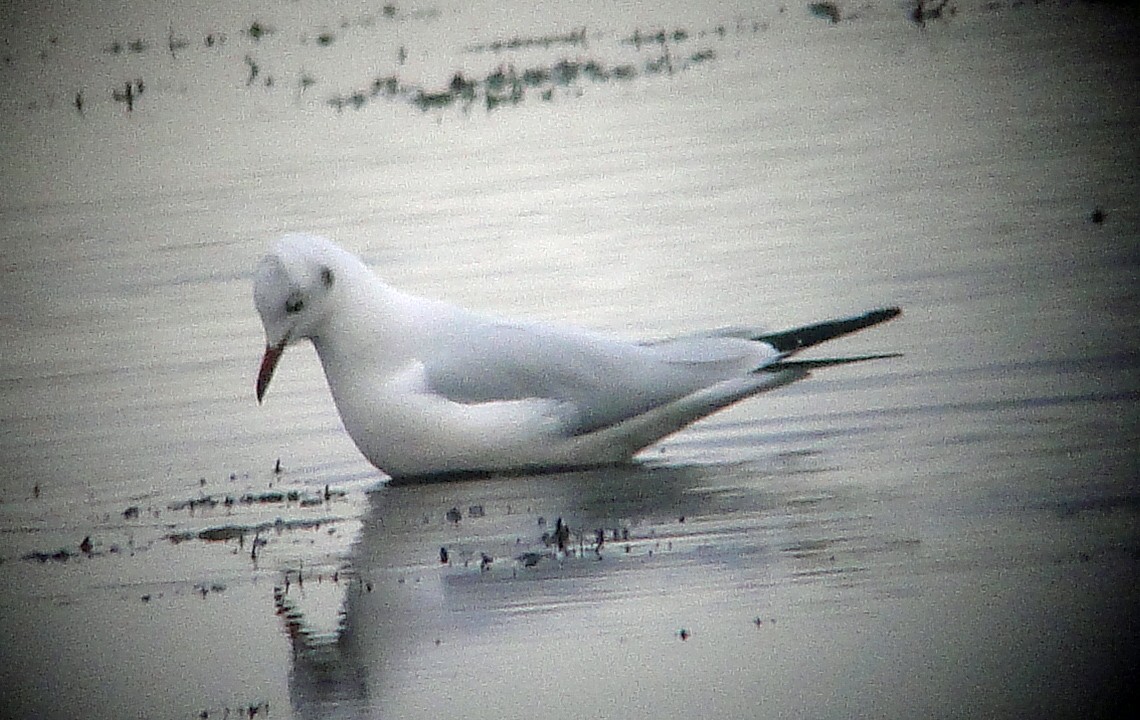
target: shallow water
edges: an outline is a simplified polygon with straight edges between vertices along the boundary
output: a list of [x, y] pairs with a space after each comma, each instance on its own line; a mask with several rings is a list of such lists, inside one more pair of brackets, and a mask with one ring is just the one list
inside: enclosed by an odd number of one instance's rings
[[[969, 5], [921, 29], [890, 3], [851, 9], [834, 25], [797, 6], [683, 5], [621, 10], [588, 3], [560, 15], [522, 3], [397, 6], [394, 17], [368, 5], [203, 6], [187, 16], [157, 17], [125, 5], [105, 19], [9, 15], [3, 101], [0, 308], [7, 338], [0, 361], [0, 644], [6, 649], [0, 684], [14, 714], [43, 717], [220, 716], [255, 706], [275, 717], [597, 716], [950, 717], [1090, 716], [1123, 708], [1137, 640], [1137, 299], [1138, 252], [1135, 17], [1101, 5]], [[261, 408], [252, 397], [262, 338], [250, 298], [249, 269], [272, 237], [290, 230], [321, 231], [362, 255], [393, 285], [493, 312], [572, 323], [643, 338], [740, 323], [785, 327], [892, 303], [904, 306], [903, 318], [827, 348], [837, 353], [904, 352], [901, 358], [836, 369], [722, 412], [648, 450], [635, 467], [572, 474], [388, 487], [345, 437], [311, 348], [290, 349]], [[565, 59], [636, 69], [635, 76], [529, 88], [521, 103], [418, 110], [414, 90], [338, 111], [327, 103], [394, 72], [408, 88], [443, 91], [456, 71], [484, 80], [502, 64], [549, 69]], [[565, 38], [586, 25], [588, 44], [532, 43], [500, 53], [475, 48], [498, 40]], [[667, 40], [674, 73], [661, 70], [662, 46], [623, 39], [683, 27], [685, 38]], [[147, 89], [129, 115], [110, 89], [141, 76]], [[568, 555], [542, 543], [560, 517], [572, 531]], [[256, 42], [241, 32], [256, 17], [275, 32]], [[169, 30], [194, 42], [170, 56]], [[145, 52], [105, 49], [147, 37]], [[265, 73], [247, 87], [248, 55]], [[206, 49], [201, 38], [224, 31], [226, 43]]]

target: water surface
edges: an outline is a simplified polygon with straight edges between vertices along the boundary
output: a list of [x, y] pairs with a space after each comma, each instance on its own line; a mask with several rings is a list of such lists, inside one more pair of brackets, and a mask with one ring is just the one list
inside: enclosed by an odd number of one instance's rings
[[[617, 9], [597, 4], [555, 11], [525, 3], [360, 7], [202, 5], [187, 16], [160, 17], [125, 6], [103, 19], [13, 13], [6, 21], [5, 116], [0, 304], [6, 339], [0, 367], [0, 587], [1, 686], [15, 713], [42, 717], [213, 716], [255, 707], [277, 717], [652, 717], [1086, 717], [1122, 709], [1135, 669], [1137, 582], [1137, 186], [1135, 17], [1100, 4], [970, 5], [921, 29], [891, 3], [849, 9], [835, 25], [801, 8], [728, 3]], [[903, 318], [835, 344], [834, 353], [904, 352], [904, 358], [840, 368], [731, 408], [649, 449], [634, 468], [429, 485], [388, 486], [345, 437], [311, 348], [291, 348], [262, 407], [252, 387], [263, 338], [250, 298], [250, 269], [273, 236], [288, 231], [320, 231], [360, 254], [395, 286], [481, 309], [649, 338], [726, 325], [786, 327], [896, 303]], [[484, 82], [503, 66], [524, 70], [591, 61], [635, 74], [528, 87], [520, 103], [418, 109], [416, 90], [445, 91], [457, 71]], [[329, 102], [395, 73], [408, 91], [337, 111]], [[110, 90], [141, 76], [147, 89], [129, 115]], [[559, 518], [571, 529], [568, 555], [544, 544]], [[108, 52], [108, 44], [142, 37], [147, 50]], [[257, 42], [247, 32], [254, 19], [275, 31]], [[668, 30], [665, 45], [626, 40]], [[478, 46], [531, 39], [498, 53]], [[171, 31], [190, 45], [169, 54]], [[250, 57], [264, 73], [247, 86]], [[586, 26], [586, 44], [562, 42]]]

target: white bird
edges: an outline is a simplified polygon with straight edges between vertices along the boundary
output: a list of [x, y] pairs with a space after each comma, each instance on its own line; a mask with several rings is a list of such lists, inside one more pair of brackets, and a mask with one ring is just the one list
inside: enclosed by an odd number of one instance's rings
[[722, 330], [653, 342], [628, 342], [576, 328], [500, 319], [398, 291], [381, 281], [360, 259], [325, 239], [304, 234], [282, 237], [256, 267], [253, 298], [265, 329], [267, 345], [257, 378], [256, 395], [260, 403], [286, 346], [307, 338], [314, 344], [345, 429], [370, 463], [393, 477], [475, 472], [528, 472], [628, 462], [637, 452], [705, 416], [745, 398], [805, 378], [812, 368], [894, 356], [882, 355], [806, 360], [788, 359], [800, 349], [895, 318], [901, 311], [893, 307], [777, 333]]

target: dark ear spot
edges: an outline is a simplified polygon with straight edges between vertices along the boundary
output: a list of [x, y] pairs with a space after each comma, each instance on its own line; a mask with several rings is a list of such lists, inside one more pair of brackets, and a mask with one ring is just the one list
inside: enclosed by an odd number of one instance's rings
[[285, 307], [287, 314], [294, 314], [300, 312], [304, 307], [304, 296], [298, 291], [293, 291], [286, 300]]
[[331, 287], [334, 281], [334, 277], [331, 269], [327, 267], [321, 267], [321, 280], [326, 289]]

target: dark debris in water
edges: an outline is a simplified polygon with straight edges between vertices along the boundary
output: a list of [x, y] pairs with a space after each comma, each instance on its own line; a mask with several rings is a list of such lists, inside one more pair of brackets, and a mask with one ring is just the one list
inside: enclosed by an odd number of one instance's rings
[[468, 46], [466, 50], [472, 53], [488, 52], [499, 53], [499, 52], [533, 48], [547, 48], [560, 45], [585, 47], [587, 43], [587, 31], [585, 26], [563, 34], [555, 33], [542, 36], [526, 37], [515, 36], [507, 40], [498, 40], [483, 44], [476, 44]]
[[41, 563], [51, 562], [65, 562], [79, 554], [65, 548], [61, 548], [53, 552], [33, 551], [24, 555], [22, 559], [37, 561]]
[[64, 547], [54, 550], [36, 550], [25, 553], [21, 559], [43, 563], [51, 562], [64, 563], [74, 558], [82, 557], [88, 559], [100, 558], [108, 555], [115, 556], [128, 554], [133, 556], [139, 547], [135, 545], [133, 539], [128, 541], [127, 548], [115, 543], [104, 544], [87, 534], [76, 546]]
[[176, 544], [192, 540], [200, 540], [208, 542], [227, 542], [231, 540], [237, 540], [243, 543], [246, 536], [258, 536], [261, 532], [316, 529], [327, 523], [336, 522], [332, 519], [298, 519], [286, 520], [280, 518], [273, 522], [267, 522], [254, 525], [225, 525], [197, 530], [169, 533], [165, 538]]
[[826, 19], [833, 23], [838, 23], [842, 17], [838, 6], [831, 2], [815, 2], [808, 5], [808, 9], [814, 16]]
[[[296, 503], [303, 507], [317, 506], [334, 498], [340, 498], [346, 495], [344, 491], [330, 490], [327, 486], [320, 495], [312, 495], [296, 490], [283, 491], [275, 490], [258, 493], [246, 493], [239, 496], [231, 495], [204, 495], [170, 503], [167, 508], [172, 511], [186, 510], [192, 513], [196, 511], [213, 509], [220, 505], [231, 507], [235, 505], [282, 504]], [[124, 516], [131, 510], [129, 507]]]
[[554, 559], [554, 553], [525, 552], [515, 558], [525, 567], [533, 567], [537, 565], [545, 559]]
[[445, 88], [432, 89], [404, 83], [394, 74], [373, 79], [367, 88], [328, 98], [328, 105], [339, 112], [347, 109], [360, 110], [376, 99], [405, 100], [424, 112], [455, 106], [467, 112], [479, 104], [489, 112], [503, 106], [520, 104], [535, 93], [542, 101], [552, 101], [557, 90], [580, 89], [580, 82], [628, 81], [638, 77], [682, 72], [715, 59], [716, 51], [710, 47], [687, 53], [677, 53], [666, 46], [658, 53], [638, 64], [628, 63], [608, 66], [595, 59], [561, 59], [549, 65], [539, 65], [518, 69], [513, 63], [501, 65], [483, 77], [472, 77], [457, 71]]
[[[41, 563], [52, 562], [66, 562], [72, 558], [82, 555], [90, 558], [103, 553], [95, 551], [95, 546], [89, 534], [78, 545], [78, 552], [66, 547], [53, 551], [31, 551], [22, 556], [25, 560], [37, 561]], [[110, 552], [118, 552], [118, 547], [112, 547]]]
[[214, 582], [208, 584], [204, 583], [194, 584], [194, 590], [199, 593], [202, 598], [206, 598], [210, 592], [217, 594], [223, 593], [226, 589], [226, 586], [221, 583]]
[[680, 43], [689, 39], [690, 34], [687, 30], [678, 28], [672, 31], [659, 30], [646, 33], [642, 33], [639, 28], [632, 34], [621, 41], [626, 44], [632, 45], [639, 49], [643, 46], [651, 44], [664, 45], [670, 42], [676, 43]]
[[[626, 82], [635, 78], [682, 72], [719, 57], [715, 44], [725, 41], [730, 33], [755, 34], [770, 27], [770, 22], [737, 17], [733, 23], [713, 22], [705, 29], [684, 27], [635, 29], [617, 35], [581, 27], [567, 31], [511, 37], [465, 45], [461, 50], [471, 54], [490, 54], [503, 59], [499, 67], [480, 77], [457, 71], [445, 87], [433, 87], [402, 79], [394, 72], [379, 76], [360, 89], [325, 97], [324, 104], [339, 112], [364, 109], [376, 100], [402, 101], [426, 113], [456, 106], [466, 113], [478, 105], [488, 111], [521, 103], [532, 96], [544, 102], [581, 95], [586, 82]], [[227, 53], [227, 61], [243, 63], [249, 90], [276, 91], [283, 85], [274, 78], [295, 77], [286, 89], [294, 101], [310, 87], [330, 79], [316, 77], [303, 67], [268, 67], [262, 50], [267, 44], [279, 46], [294, 37], [263, 18], [250, 18], [230, 30], [244, 51]], [[373, 52], [377, 42], [393, 41], [390, 51], [397, 67], [404, 67], [410, 48], [386, 37], [354, 38], [359, 29], [377, 28], [379, 20], [398, 22], [433, 22], [440, 18], [439, 9], [404, 10], [387, 3], [379, 11], [341, 19], [334, 30], [329, 24], [303, 30], [298, 41], [320, 52], [351, 42], [362, 43], [359, 52]], [[119, 38], [102, 48], [109, 55], [146, 55], [156, 51], [168, 53], [173, 64], [189, 60], [194, 53], [215, 53], [228, 42], [229, 35], [216, 28], [194, 40], [170, 25], [163, 36]], [[87, 115], [95, 103], [106, 102], [124, 103], [128, 111], [137, 110], [137, 101], [143, 90], [142, 79], [121, 79], [90, 94], [80, 87], [67, 91], [70, 106], [81, 115]], [[958, 10], [952, 0], [909, 0], [899, 14], [900, 23], [912, 22], [925, 28], [929, 22], [955, 16]], [[860, 15], [829, 0], [806, 3], [808, 13], [831, 23], [858, 21]], [[635, 48], [640, 57], [609, 65], [586, 54], [607, 42]], [[510, 59], [539, 52], [560, 52], [574, 55], [546, 64], [517, 65]], [[1024, 0], [990, 0], [980, 11], [993, 12], [1025, 6]], [[39, 50], [40, 62], [52, 56], [47, 50]], [[9, 64], [14, 60], [10, 53], [3, 58]], [[40, 106], [38, 101], [31, 101], [30, 110]]]
[[256, 42], [267, 36], [272, 34], [275, 30], [271, 27], [263, 24], [259, 21], [255, 20], [246, 28], [245, 32], [250, 39]]
[[936, 20], [956, 14], [956, 7], [950, 4], [950, 0], [916, 0], [915, 5], [911, 12], [911, 20], [920, 26], [924, 26], [927, 21]]
[[226, 706], [203, 709], [197, 715], [198, 720], [209, 720], [215, 717], [219, 718], [239, 720], [241, 719], [252, 720], [260, 715], [265, 717], [269, 716], [270, 704], [265, 700], [232, 707]]

